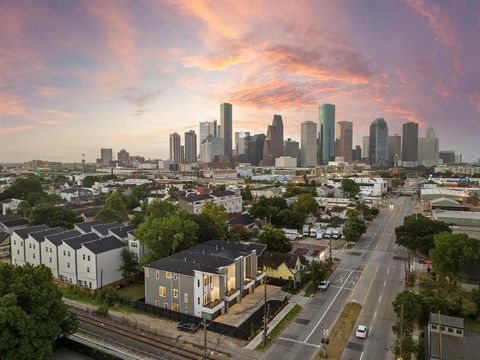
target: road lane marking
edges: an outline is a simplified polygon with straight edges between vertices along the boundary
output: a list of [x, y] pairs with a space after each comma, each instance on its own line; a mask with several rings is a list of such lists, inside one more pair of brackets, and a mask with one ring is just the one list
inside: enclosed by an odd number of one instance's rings
[[387, 286], [386, 285], [386, 279], [383, 284], [383, 287]]
[[279, 337], [278, 339], [289, 341], [301, 344], [303, 344], [311, 346], [318, 348], [319, 348], [322, 346], [314, 344], [300, 341], [296, 340], [283, 337]]
[[364, 352], [362, 352], [359, 360], [362, 360]]
[[389, 274], [390, 270], [390, 268], [387, 269], [387, 274]]
[[382, 295], [380, 295], [378, 303], [379, 302], [380, 304], [382, 297]]
[[304, 343], [308, 343], [307, 342], [314, 332], [318, 327], [329, 310], [344, 287], [346, 283], [352, 274], [354, 272], [352, 271], [351, 270], [347, 278], [340, 289], [338, 291], [334, 298], [329, 305], [320, 319], [316, 325], [305, 340]]
[[375, 311], [373, 319], [374, 318], [375, 320], [377, 313], [377, 311]]

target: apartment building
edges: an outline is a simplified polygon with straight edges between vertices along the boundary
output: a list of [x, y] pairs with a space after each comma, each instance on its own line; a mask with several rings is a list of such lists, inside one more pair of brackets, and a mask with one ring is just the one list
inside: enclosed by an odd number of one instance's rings
[[266, 245], [250, 243], [234, 243], [218, 240], [212, 240], [156, 261], [145, 266], [145, 302], [152, 305], [204, 318], [211, 320], [222, 313], [228, 313], [228, 309], [237, 302], [241, 302], [243, 297], [254, 291], [256, 286], [266, 275], [258, 269], [258, 257], [266, 250]]
[[58, 274], [59, 264], [61, 261], [65, 261], [63, 253], [59, 252], [58, 248], [64, 240], [81, 235], [77, 230], [69, 230], [61, 233], [50, 235], [46, 235], [41, 250], [42, 264], [43, 264], [51, 269], [53, 277], [58, 280]]
[[48, 229], [48, 225], [38, 225], [36, 226], [32, 226], [24, 228], [18, 229], [13, 230], [11, 236], [11, 241], [12, 265], [24, 265], [25, 263], [26, 252], [25, 241], [30, 233], [41, 231]]
[[[359, 185], [360, 191], [360, 195], [367, 196], [371, 196], [378, 197], [383, 195], [387, 193], [387, 184], [385, 180], [381, 178], [354, 177], [347, 178], [352, 180]], [[327, 185], [337, 189], [341, 188], [342, 184], [343, 178], [335, 178], [327, 180]]]
[[30, 233], [25, 240], [25, 249], [28, 249], [25, 253], [25, 262], [35, 265], [40, 265], [42, 262], [42, 254], [41, 249], [46, 235], [55, 235], [66, 230], [62, 227], [55, 227], [44, 230], [36, 232]]
[[241, 195], [239, 195], [231, 191], [225, 190], [227, 191], [217, 191], [210, 194], [189, 194], [183, 198], [179, 198], [178, 202], [179, 206], [183, 208], [191, 214], [199, 214], [204, 206], [207, 202], [211, 201], [217, 204], [224, 206], [229, 214], [234, 213], [241, 213], [243, 208], [243, 203]]

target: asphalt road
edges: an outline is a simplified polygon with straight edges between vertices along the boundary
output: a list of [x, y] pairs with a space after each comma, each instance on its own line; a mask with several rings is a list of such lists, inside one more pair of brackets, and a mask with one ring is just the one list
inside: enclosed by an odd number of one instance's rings
[[313, 359], [319, 350], [323, 330], [331, 329], [347, 302], [356, 301], [362, 304], [362, 310], [358, 323], [369, 327], [370, 333], [366, 340], [356, 339], [353, 332], [340, 359], [379, 359], [384, 360], [393, 358], [393, 354], [389, 349], [393, 344], [394, 339], [392, 329], [396, 319], [391, 304], [395, 296], [403, 288], [405, 251], [396, 247], [394, 229], [403, 222], [403, 217], [412, 212], [414, 204], [409, 196], [391, 200], [394, 208], [389, 207], [390, 199], [377, 217], [370, 225], [361, 239], [354, 247], [333, 253], [342, 260], [330, 278], [330, 288], [325, 292], [316, 293], [298, 316], [282, 333], [267, 352], [266, 359]]

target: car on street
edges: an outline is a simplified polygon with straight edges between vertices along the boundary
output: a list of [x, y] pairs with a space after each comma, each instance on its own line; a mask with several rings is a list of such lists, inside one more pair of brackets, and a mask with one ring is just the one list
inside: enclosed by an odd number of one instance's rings
[[368, 328], [366, 326], [362, 325], [358, 325], [356, 331], [355, 336], [358, 338], [363, 338], [363, 339], [367, 338], [368, 332]]
[[324, 280], [323, 282], [322, 280], [318, 286], [318, 290], [325, 291], [327, 290], [329, 286], [329, 282], [328, 280]]
[[183, 323], [181, 322], [177, 324], [177, 330], [182, 331], [184, 331], [190, 333], [194, 333], [198, 328], [197, 324], [190, 322]]

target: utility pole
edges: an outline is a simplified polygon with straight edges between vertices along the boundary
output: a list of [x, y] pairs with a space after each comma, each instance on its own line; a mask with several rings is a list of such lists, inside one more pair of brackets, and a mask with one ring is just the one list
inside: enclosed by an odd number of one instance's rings
[[401, 312], [400, 329], [400, 357], [402, 356], [403, 352], [403, 319], [404, 305], [402, 300], [401, 308]]
[[331, 236], [329, 240], [330, 252], [330, 272], [332, 269], [332, 241]]
[[265, 274], [264, 283], [264, 347], [266, 347], [267, 343], [267, 277]]
[[438, 315], [439, 329], [439, 356], [440, 356], [439, 360], [443, 360], [442, 336], [441, 322], [441, 318], [440, 311], [438, 311]]
[[206, 320], [204, 317], [203, 321], [204, 333], [204, 360], [208, 359], [207, 358], [207, 331]]

